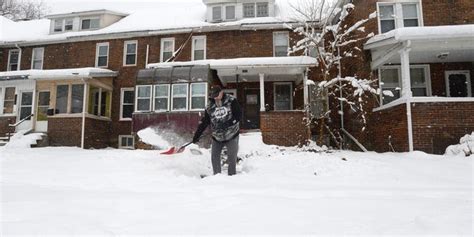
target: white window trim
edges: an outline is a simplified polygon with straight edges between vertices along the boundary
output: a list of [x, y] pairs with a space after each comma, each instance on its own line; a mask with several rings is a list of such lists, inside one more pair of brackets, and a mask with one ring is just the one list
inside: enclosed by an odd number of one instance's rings
[[[289, 36], [289, 32], [285, 31], [276, 31], [274, 32], [273, 33], [273, 57], [276, 57], [276, 49], [275, 38], [277, 34], [284, 34], [282, 33], [286, 34], [287, 38], [288, 45], [286, 46], [289, 47], [290, 41]], [[287, 52], [288, 54], [288, 50], [287, 48]]]
[[15, 86], [11, 86], [7, 85], [8, 86], [4, 86], [0, 87], [0, 115], [5, 116], [14, 116], [16, 112], [16, 107], [15, 100], [13, 100], [14, 104], [13, 105], [12, 113], [5, 113], [3, 112], [4, 108], [5, 97], [4, 97], [6, 92], [6, 88], [13, 88], [15, 89], [14, 93], [14, 97], [19, 89]]
[[[237, 6], [234, 4], [225, 4], [227, 5], [223, 5], [223, 13], [224, 11], [223, 17], [222, 17], [224, 21], [229, 21], [236, 20], [237, 18]], [[227, 18], [227, 7], [229, 6], [233, 6], [234, 8], [234, 18]]]
[[[96, 52], [95, 67], [106, 68], [108, 67], [109, 55], [110, 49], [109, 42], [105, 42], [101, 43], [97, 43], [96, 46]], [[107, 46], [107, 62], [105, 66], [98, 66], [99, 58], [99, 48], [102, 46]]]
[[[21, 90], [23, 91], [19, 91], [18, 98], [19, 96], [18, 103], [18, 112], [16, 116], [18, 122], [19, 121], [20, 121], [21, 112], [22, 108], [27, 107], [31, 108], [30, 109], [30, 114], [33, 114], [35, 107], [34, 102], [35, 104], [34, 95], [35, 97], [34, 92], [33, 90]], [[31, 104], [32, 105], [25, 105], [27, 106], [22, 105], [23, 96], [23, 93], [32, 93]], [[32, 118], [28, 119], [31, 120], [31, 119]]]
[[[153, 89], [152, 85], [138, 85], [136, 86], [135, 97], [135, 112], [148, 112], [152, 111], [153, 101]], [[148, 109], [149, 110], [138, 110], [138, 101], [139, 97], [138, 96], [139, 88], [141, 88], [142, 87], [149, 87], [150, 89], [150, 97], [147, 98], [150, 100], [150, 105]], [[140, 97], [140, 99], [144, 99], [147, 97]]]
[[[63, 31], [66, 32], [70, 31], [74, 31], [74, 18], [65, 18], [63, 22]], [[69, 20], [73, 21], [72, 22], [72, 29], [70, 30], [66, 30], [66, 22]]]
[[41, 65], [40, 69], [42, 70], [43, 69], [44, 59], [44, 47], [41, 47], [37, 48], [33, 48], [32, 53], [31, 65], [31, 69], [34, 69], [35, 53], [35, 49], [41, 49], [43, 53], [43, 57], [41, 59]]
[[160, 52], [160, 62], [163, 62], [164, 47], [164, 43], [170, 41], [172, 42], [172, 54], [174, 54], [175, 48], [175, 39], [174, 37], [172, 38], [163, 38], [161, 39]]
[[472, 97], [472, 83], [471, 79], [470, 72], [469, 70], [447, 70], [445, 71], [445, 75], [446, 93], [447, 97], [451, 97], [450, 93], [449, 80], [449, 75], [454, 74], [466, 74], [467, 86], [467, 93], [468, 93], [467, 97]]
[[[154, 112], [165, 112], [170, 111], [170, 87], [171, 89], [170, 84], [155, 84], [157, 85], [153, 85], [153, 104], [152, 108]], [[155, 99], [157, 98], [166, 98], [167, 100], [167, 109], [165, 110], [156, 110], [155, 105]], [[167, 88], [168, 95], [166, 97], [164, 96], [156, 97], [156, 87], [158, 87], [159, 86], [166, 86]]]
[[[430, 73], [431, 73], [429, 64], [418, 64], [416, 65], [411, 65], [410, 64], [409, 69], [418, 68], [422, 68], [424, 69], [426, 88], [427, 97], [431, 97], [432, 95], [432, 89]], [[382, 83], [381, 70], [386, 69], [397, 69], [398, 75], [398, 86], [400, 89], [400, 96], [401, 94], [402, 83], [401, 74], [401, 66], [399, 65], [386, 65], [388, 66], [383, 66], [378, 69], [379, 87], [382, 91], [386, 88], [380, 83]], [[380, 104], [383, 105], [383, 93], [380, 93]], [[422, 88], [420, 87], [412, 87], [410, 83], [410, 88]]]
[[[172, 84], [171, 93], [171, 111], [188, 111], [189, 109], [189, 83], [178, 83], [176, 84]], [[177, 98], [186, 98], [186, 108], [184, 109], [173, 109], [173, 103], [175, 96], [174, 98], [174, 87], [177, 86], [182, 86], [180, 85], [185, 85], [186, 87], [186, 97], [175, 97]]]
[[206, 35], [201, 35], [199, 36], [193, 36], [192, 39], [192, 59], [190, 60], [194, 61], [195, 59], [195, 39], [203, 39], [204, 41], [204, 56], [203, 60], [207, 59], [207, 39]]
[[[100, 21], [101, 20], [100, 17], [83, 17], [85, 18], [81, 18], [79, 22], [80, 23], [79, 28], [82, 32], [82, 30], [86, 31], [89, 30], [93, 30], [100, 29], [101, 26]], [[90, 24], [90, 28], [86, 29], [83, 29], [82, 26], [82, 22], [85, 20], [89, 20], [91, 21], [96, 19], [100, 20], [99, 21], [99, 26], [96, 28], [92, 28], [92, 24]], [[63, 25], [63, 30], [64, 28], [64, 23]]]
[[12, 52], [18, 52], [18, 56], [17, 69], [16, 71], [20, 70], [21, 58], [21, 54], [22, 50], [20, 49], [10, 49], [9, 51], [8, 58], [7, 71], [12, 71], [10, 66], [11, 60], [11, 56]]
[[[58, 115], [75, 114], [81, 114], [84, 112], [72, 113], [72, 87], [75, 85], [84, 85], [83, 90], [86, 90], [86, 85], [81, 83], [59, 83], [55, 85], [55, 94], [54, 101], [55, 101], [54, 105], [54, 109], [56, 110], [57, 104], [57, 90], [58, 86], [68, 86], [68, 90], [67, 103], [66, 113], [58, 113]], [[87, 112], [86, 108], [83, 107], [82, 110]], [[89, 99], [87, 98], [83, 98], [83, 100]]]
[[[138, 40], [132, 40], [128, 41], [124, 41], [123, 56], [123, 65], [124, 67], [131, 66], [135, 66], [137, 65], [138, 55]], [[135, 60], [134, 64], [126, 64], [126, 56], [128, 55], [127, 52], [127, 46], [130, 44], [135, 44]], [[130, 55], [132, 55], [131, 53]]]
[[[53, 27], [52, 32], [55, 33], [59, 33], [64, 32], [65, 28], [65, 19], [55, 19], [53, 23]], [[61, 22], [61, 31], [55, 31], [56, 26], [56, 22]]]
[[404, 23], [403, 22], [404, 18], [403, 17], [402, 5], [405, 4], [416, 4], [418, 17], [418, 25], [419, 27], [424, 26], [423, 15], [422, 5], [422, 1], [418, 0], [405, 0], [402, 2], [377, 2], [376, 4], [377, 14], [377, 18], [378, 30], [379, 34], [383, 34], [381, 32], [380, 8], [380, 6], [387, 5], [393, 5], [394, 7], [394, 13], [395, 29], [403, 27]]
[[[118, 144], [118, 148], [121, 149], [134, 149], [135, 144], [135, 140], [133, 135], [119, 135]], [[121, 145], [122, 139], [123, 138], [131, 138], [132, 140], [132, 144], [131, 148], [130, 146], [123, 146]]]
[[[255, 5], [255, 16], [256, 18], [261, 17], [269, 17], [270, 15], [270, 6], [269, 2], [261, 1], [260, 2], [256, 2]], [[267, 16], [258, 16], [258, 3], [266, 3], [267, 5]]]
[[[202, 111], [206, 109], [208, 100], [207, 101], [208, 89], [208, 84], [204, 82], [202, 83], [191, 83], [189, 87], [190, 87], [189, 97], [189, 101], [190, 107], [189, 105], [190, 111]], [[195, 97], [204, 97], [204, 99], [205, 103], [204, 108], [192, 109], [192, 98]], [[203, 95], [195, 96], [192, 95], [192, 85], [200, 85], [200, 84], [205, 86], [205, 93]]]
[[[211, 6], [211, 19], [213, 22], [217, 22], [222, 21], [225, 19], [225, 9], [223, 9], [223, 5], [213, 5], [215, 6]], [[220, 8], [220, 18], [218, 19], [214, 19], [214, 8]]]
[[[124, 96], [125, 91], [130, 91], [134, 92], [135, 88], [133, 87], [123, 87], [125, 88], [121, 88], [120, 105], [120, 114], [119, 121], [130, 121], [133, 119], [131, 118], [124, 118], [123, 115]], [[133, 103], [134, 109], [135, 111], [135, 103]]]
[[[257, 6], [255, 2], [251, 3], [243, 3], [242, 6], [242, 17], [245, 18], [256, 18], [257, 16]], [[254, 16], [252, 17], [245, 16], [245, 6], [243, 5], [251, 5], [249, 4], [253, 4], [254, 8]]]
[[276, 86], [279, 85], [290, 85], [290, 109], [288, 110], [293, 110], [293, 83], [291, 82], [275, 82], [273, 85], [273, 94], [274, 94], [273, 98], [273, 102], [274, 106], [273, 106], [275, 111], [286, 111], [284, 110], [277, 110], [275, 104], [276, 106]]

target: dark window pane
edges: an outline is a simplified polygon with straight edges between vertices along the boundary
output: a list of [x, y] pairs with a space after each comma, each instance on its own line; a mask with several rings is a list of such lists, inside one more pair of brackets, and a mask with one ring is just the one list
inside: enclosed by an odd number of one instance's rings
[[392, 30], [395, 29], [395, 21], [393, 20], [381, 20], [380, 25], [381, 23], [381, 33], [384, 33]]
[[426, 89], [427, 88], [413, 88], [411, 89], [412, 91], [413, 96], [427, 96]]
[[193, 97], [192, 100], [192, 104], [191, 109], [204, 109], [205, 107], [205, 99], [207, 98], [203, 97]]
[[132, 65], [136, 63], [135, 59], [136, 57], [136, 55], [134, 54], [130, 55], [127, 55], [126, 58], [126, 65]]
[[265, 17], [269, 16], [268, 11], [268, 3], [266, 2], [262, 2], [264, 3], [257, 3], [257, 17]]
[[194, 53], [194, 60], [203, 60], [204, 58], [204, 50], [195, 50]]
[[243, 4], [243, 8], [244, 14], [243, 14], [245, 18], [250, 17], [255, 17], [255, 4], [253, 3], [249, 3], [247, 4]]
[[187, 98], [173, 98], [173, 110], [185, 110], [186, 108], [186, 102]]
[[83, 104], [84, 89], [84, 85], [72, 85], [72, 100], [71, 113], [80, 113], [82, 112]]
[[134, 91], [124, 91], [124, 99], [123, 103], [132, 103], [133, 105], [134, 101]]
[[125, 105], [123, 106], [122, 117], [125, 118], [132, 118], [132, 114], [134, 111], [134, 105]]
[[107, 103], [108, 97], [108, 93], [104, 91], [104, 92], [101, 93], [101, 111], [100, 116], [106, 116]]
[[50, 98], [50, 92], [39, 92], [39, 98], [38, 105], [41, 106], [49, 106]]
[[166, 98], [156, 98], [155, 101], [155, 110], [168, 110], [168, 99]]
[[167, 62], [166, 61], [171, 58], [173, 53], [171, 52], [163, 52], [163, 62]]
[[289, 49], [285, 46], [275, 46], [275, 56], [277, 57], [281, 57], [288, 56], [288, 52], [287, 49]]
[[68, 99], [68, 94], [69, 86], [67, 85], [59, 85], [57, 86], [56, 105], [57, 113], [67, 113]]
[[150, 99], [138, 99], [137, 101], [138, 105], [137, 106], [139, 111], [149, 111], [150, 109]]
[[418, 19], [405, 19], [404, 22], [404, 27], [417, 27], [418, 25]]
[[82, 20], [82, 25], [81, 29], [90, 29], [90, 20], [88, 19], [86, 20]]
[[389, 88], [391, 89], [385, 89], [383, 90], [388, 90], [392, 92], [394, 96], [393, 97], [384, 95], [383, 98], [383, 104], [386, 104], [391, 102], [399, 98], [400, 98], [400, 90], [393, 88]]
[[32, 101], [33, 93], [31, 92], [25, 92], [23, 93], [22, 94], [21, 105], [27, 105], [31, 106], [32, 105]]
[[99, 68], [101, 66], [107, 66], [107, 56], [101, 56], [99, 57], [98, 58], [98, 64]]
[[[20, 120], [24, 119], [25, 118], [31, 114], [31, 108], [32, 110], [31, 106], [27, 106], [29, 107], [21, 107], [20, 112]], [[31, 116], [30, 118], [27, 119], [30, 120], [31, 120]]]

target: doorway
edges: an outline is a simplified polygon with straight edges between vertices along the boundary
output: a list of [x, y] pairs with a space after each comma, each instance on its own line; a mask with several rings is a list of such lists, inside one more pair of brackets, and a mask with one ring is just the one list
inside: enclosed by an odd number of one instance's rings
[[471, 97], [472, 95], [471, 80], [469, 71], [446, 71], [446, 84], [447, 96], [450, 97]]
[[49, 108], [50, 102], [50, 92], [48, 91], [42, 91], [38, 92], [37, 104], [36, 119], [35, 130], [39, 132], [47, 132], [48, 127], [47, 116], [47, 112]]
[[243, 113], [243, 117], [242, 128], [245, 129], [257, 129], [260, 127], [259, 124], [260, 106], [259, 89], [244, 89]]
[[31, 117], [27, 117], [32, 114], [33, 102], [33, 92], [31, 91], [22, 91], [20, 94], [19, 108], [17, 121], [22, 121], [20, 120], [26, 119], [25, 121], [21, 123], [16, 127], [16, 131], [27, 130], [31, 129], [32, 127], [32, 121]]

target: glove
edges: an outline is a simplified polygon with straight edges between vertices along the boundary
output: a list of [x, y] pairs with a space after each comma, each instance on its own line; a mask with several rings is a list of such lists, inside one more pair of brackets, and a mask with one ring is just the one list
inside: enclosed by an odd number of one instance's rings
[[196, 133], [193, 138], [192, 143], [197, 144], [195, 143], [199, 142], [200, 137], [199, 136], [198, 137]]

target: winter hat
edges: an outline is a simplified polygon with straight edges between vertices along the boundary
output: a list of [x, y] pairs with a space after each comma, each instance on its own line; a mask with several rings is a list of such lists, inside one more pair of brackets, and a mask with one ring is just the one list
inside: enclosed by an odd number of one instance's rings
[[209, 95], [210, 98], [214, 98], [217, 97], [222, 90], [222, 88], [218, 85], [215, 85], [211, 86], [211, 87]]

